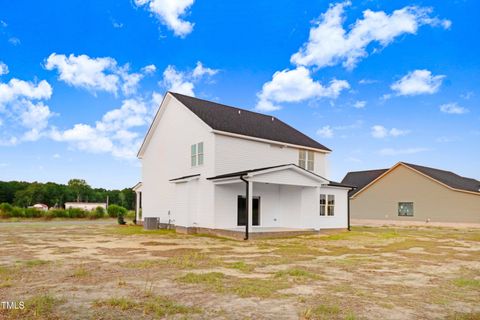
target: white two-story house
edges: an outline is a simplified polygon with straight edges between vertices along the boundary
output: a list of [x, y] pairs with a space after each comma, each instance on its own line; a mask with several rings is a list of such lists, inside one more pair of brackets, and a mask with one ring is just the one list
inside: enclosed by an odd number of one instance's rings
[[158, 217], [161, 225], [167, 224], [174, 225], [177, 231], [191, 233], [199, 232], [249, 238], [270, 232], [310, 232], [325, 229], [342, 229], [348, 227], [348, 186], [328, 180], [328, 156], [331, 150], [283, 122], [274, 117], [171, 92], [167, 92], [138, 153], [142, 168], [142, 182], [133, 188], [137, 193], [137, 215], [137, 222], [147, 217]]

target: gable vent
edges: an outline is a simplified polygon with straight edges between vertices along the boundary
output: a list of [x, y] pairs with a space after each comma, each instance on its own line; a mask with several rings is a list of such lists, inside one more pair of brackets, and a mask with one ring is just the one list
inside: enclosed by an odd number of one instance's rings
[[241, 110], [238, 110], [238, 114], [241, 114]]

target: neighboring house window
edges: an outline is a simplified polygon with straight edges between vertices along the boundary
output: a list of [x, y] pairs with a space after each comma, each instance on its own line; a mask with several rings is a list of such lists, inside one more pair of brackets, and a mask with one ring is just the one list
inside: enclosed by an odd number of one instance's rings
[[299, 150], [299, 161], [298, 163], [300, 167], [308, 170], [313, 171], [314, 169], [314, 152], [312, 151], [303, 150]]
[[335, 200], [335, 196], [333, 195], [328, 195], [328, 199], [327, 214], [329, 216], [334, 216]]
[[399, 202], [398, 205], [398, 216], [413, 216], [414, 214], [413, 202]]
[[203, 165], [204, 161], [204, 155], [203, 146], [203, 142], [202, 142], [195, 144], [191, 145], [191, 166], [193, 167], [199, 165]]
[[326, 195], [324, 194], [320, 194], [320, 216], [325, 216], [326, 214]]

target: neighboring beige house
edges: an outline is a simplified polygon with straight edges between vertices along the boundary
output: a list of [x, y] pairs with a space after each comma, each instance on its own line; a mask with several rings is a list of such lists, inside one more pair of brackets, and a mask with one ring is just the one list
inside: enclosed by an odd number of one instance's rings
[[407, 163], [400, 162], [389, 169], [385, 169], [353, 172], [349, 172], [342, 181], [343, 184], [353, 185], [358, 188], [350, 193], [350, 207], [352, 219], [367, 219], [401, 221], [445, 222], [452, 223], [480, 223], [480, 180], [463, 177], [451, 172]]
[[78, 208], [89, 211], [95, 210], [97, 207], [101, 207], [105, 209], [106, 211], [107, 207], [107, 204], [105, 203], [99, 203], [79, 202], [66, 202], [65, 205], [65, 209], [74, 208]]

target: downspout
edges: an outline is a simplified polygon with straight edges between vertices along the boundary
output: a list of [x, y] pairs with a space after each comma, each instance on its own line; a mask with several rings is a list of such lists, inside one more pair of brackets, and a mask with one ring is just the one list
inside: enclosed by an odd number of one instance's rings
[[350, 216], [350, 192], [356, 189], [356, 187], [352, 187], [354, 188], [350, 188], [349, 192], [347, 194], [348, 198], [347, 207], [347, 211], [348, 227], [348, 231], [351, 231]]
[[245, 231], [245, 235], [244, 240], [248, 240], [249, 238], [249, 205], [248, 201], [249, 197], [249, 182], [246, 180], [245, 180], [243, 176], [240, 176], [240, 180], [241, 180], [246, 183], [246, 218]]

